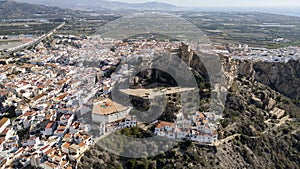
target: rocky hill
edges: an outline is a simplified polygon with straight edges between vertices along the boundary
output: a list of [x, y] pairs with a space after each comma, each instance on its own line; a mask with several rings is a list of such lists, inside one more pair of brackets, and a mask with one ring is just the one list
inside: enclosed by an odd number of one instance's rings
[[58, 8], [59, 7], [49, 7], [42, 5], [35, 5], [27, 3], [21, 3], [13, 1], [0, 1], [0, 18], [3, 19], [12, 19], [14, 18], [19, 19], [26, 18], [24, 19], [33, 18], [38, 18], [39, 16], [44, 19], [46, 15], [47, 16], [46, 18], [50, 18], [54, 15], [58, 18], [65, 18], [63, 17], [69, 14], [75, 14], [75, 12], [71, 10]]
[[[219, 140], [215, 146], [210, 146], [198, 145], [189, 141], [185, 141], [179, 144], [169, 151], [157, 156], [141, 159], [130, 159], [117, 156], [104, 151], [100, 147], [96, 146], [85, 153], [85, 155], [78, 164], [78, 168], [181, 168], [286, 168], [297, 168], [300, 164], [299, 145], [300, 136], [299, 125], [300, 107], [294, 104], [293, 100], [280, 93], [281, 92], [288, 96], [288, 91], [281, 91], [280, 81], [288, 85], [294, 83], [287, 79], [295, 79], [295, 84], [299, 76], [298, 69], [294, 64], [298, 64], [295, 62], [288, 63], [286, 67], [280, 63], [252, 63], [245, 61], [238, 63], [227, 58], [223, 58], [223, 65], [230, 85], [224, 112], [224, 119], [220, 121]], [[202, 68], [194, 65], [201, 65], [198, 60], [193, 60], [194, 71], [199, 74], [205, 79], [206, 75]], [[270, 70], [271, 68], [276, 69], [279, 75], [275, 77], [275, 73]], [[292, 98], [296, 95], [289, 95]], [[285, 77], [280, 77], [285, 73]], [[271, 80], [266, 80], [266, 76]]]
[[300, 81], [300, 63], [299, 59], [298, 61], [293, 60], [286, 63], [273, 63], [257, 62], [251, 63], [253, 62], [245, 62], [241, 64], [237, 63], [239, 66], [239, 71], [238, 72], [239, 76], [246, 77], [250, 80], [253, 81], [257, 81], [268, 86], [277, 91], [294, 100], [299, 100], [300, 98], [300, 87], [299, 89]]
[[[129, 159], [116, 156], [104, 151], [102, 151], [100, 147], [96, 147], [85, 153], [79, 164], [79, 168], [84, 168], [88, 167], [97, 168], [169, 168], [260, 168], [297, 168], [299, 165], [299, 150], [298, 145], [299, 139], [299, 123], [296, 118], [300, 109], [283, 96], [269, 88], [261, 84], [255, 85], [246, 80], [237, 80], [228, 96], [225, 112], [225, 119], [221, 121], [221, 128], [219, 132], [220, 141], [218, 146], [203, 146], [188, 142], [183, 142], [169, 151], [163, 154], [145, 159]], [[272, 106], [286, 111], [283, 117], [277, 118], [266, 109], [272, 109]], [[253, 96], [266, 103], [259, 104], [252, 103]], [[272, 98], [279, 101], [273, 102]], [[272, 105], [267, 103], [274, 102]]]

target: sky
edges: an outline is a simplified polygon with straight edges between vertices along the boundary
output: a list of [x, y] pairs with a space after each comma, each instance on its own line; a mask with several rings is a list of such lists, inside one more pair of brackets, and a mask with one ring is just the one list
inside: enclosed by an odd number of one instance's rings
[[300, 0], [112, 0], [115, 1], [125, 2], [134, 3], [141, 2], [154, 1], [168, 3], [179, 6], [190, 7], [300, 7]]

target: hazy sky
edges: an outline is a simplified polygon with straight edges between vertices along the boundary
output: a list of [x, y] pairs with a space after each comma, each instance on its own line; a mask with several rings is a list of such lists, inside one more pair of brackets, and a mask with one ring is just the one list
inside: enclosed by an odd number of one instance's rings
[[179, 6], [194, 7], [300, 7], [300, 0], [115, 0], [113, 1], [131, 2], [135, 3], [136, 2], [144, 2], [151, 1], [164, 2], [172, 4]]

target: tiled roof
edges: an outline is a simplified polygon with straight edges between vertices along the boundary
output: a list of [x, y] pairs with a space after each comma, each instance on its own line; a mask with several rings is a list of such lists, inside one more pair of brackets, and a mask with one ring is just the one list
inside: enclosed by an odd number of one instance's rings
[[165, 126], [171, 127], [175, 127], [175, 123], [167, 122], [163, 121], [159, 121], [156, 125], [155, 127], [158, 128], [167, 127]]
[[97, 103], [94, 103], [93, 109], [92, 112], [94, 114], [108, 115], [111, 114], [118, 112], [124, 111], [128, 109], [128, 107], [123, 106], [117, 103], [112, 101], [112, 100], [107, 98], [107, 99], [104, 100]]
[[0, 121], [0, 127], [1, 127], [10, 119], [8, 118], [2, 118]]
[[71, 144], [69, 142], [65, 142], [62, 146], [65, 148], [69, 148]]
[[44, 153], [46, 154], [50, 154], [56, 150], [53, 148], [52, 148], [48, 150]]
[[54, 124], [53, 120], [52, 122], [49, 122], [46, 126], [47, 129], [52, 128], [52, 127]]

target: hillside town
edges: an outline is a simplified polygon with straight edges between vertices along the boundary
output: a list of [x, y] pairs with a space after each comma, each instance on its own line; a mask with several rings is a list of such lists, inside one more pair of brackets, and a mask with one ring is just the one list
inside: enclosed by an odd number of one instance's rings
[[254, 47], [249, 47], [248, 45], [244, 44], [239, 44], [237, 45], [233, 44], [229, 44], [231, 45], [228, 45], [225, 51], [225, 53], [230, 53], [229, 57], [230, 57], [237, 60], [247, 60], [257, 62], [273, 62], [273, 63], [277, 62], [286, 63], [293, 60], [299, 60], [300, 58], [300, 48], [296, 46], [292, 46], [283, 48], [275, 49], [260, 48]]
[[[0, 139], [0, 167], [5, 168], [21, 167], [31, 166], [37, 168], [74, 168], [86, 150], [95, 144], [95, 135], [89, 133], [92, 129], [96, 131], [96, 136], [101, 136], [121, 129], [139, 126], [137, 116], [130, 115], [131, 107], [122, 105], [113, 101], [111, 97], [111, 92], [115, 84], [120, 81], [133, 70], [132, 65], [124, 64], [117, 70], [118, 65], [124, 60], [131, 58], [142, 58], [150, 61], [152, 56], [158, 53], [162, 53], [166, 50], [175, 51], [181, 48], [182, 43], [165, 41], [130, 40], [126, 42], [115, 41], [109, 38], [105, 39], [67, 35], [54, 35], [51, 40], [40, 42], [35, 48], [16, 53], [10, 59], [0, 59], [1, 80], [0, 91], [0, 114], [1, 118], [0, 125], [1, 134]], [[158, 121], [155, 125], [154, 135], [176, 139], [187, 139], [202, 144], [213, 144], [218, 140], [217, 127], [217, 121], [221, 117], [212, 112], [203, 113], [196, 110], [192, 116], [185, 117], [182, 112], [178, 114], [176, 122]], [[236, 59], [248, 59], [268, 61], [281, 61], [285, 62], [291, 59], [299, 59], [298, 48], [293, 47], [276, 50], [254, 49], [244, 45], [235, 46], [233, 45], [228, 48], [224, 46], [215, 46], [211, 53], [222, 53]], [[122, 92], [147, 99], [152, 99], [162, 92], [146, 91], [139, 89], [129, 89]], [[189, 89], [172, 88], [163, 90], [170, 96], [176, 93], [193, 90]], [[89, 123], [97, 123], [96, 128]], [[91, 115], [90, 119], [85, 116]], [[282, 55], [290, 57], [279, 57]]]
[[[96, 123], [97, 137], [124, 128], [137, 126], [138, 118], [129, 114], [131, 108], [122, 105], [111, 100], [110, 93], [115, 83], [130, 71], [130, 66], [122, 66], [120, 70], [115, 71], [121, 60], [135, 56], [149, 58], [153, 53], [151, 47], [155, 47], [155, 52], [162, 52], [166, 49], [179, 48], [180, 43], [175, 43], [174, 47], [168, 42], [151, 41], [151, 42], [141, 40], [128, 43], [118, 42], [108, 39], [88, 38], [69, 35], [54, 35], [52, 40], [39, 43], [35, 48], [16, 53], [14, 57], [7, 59], [1, 59], [1, 90], [1, 102], [0, 106], [1, 116], [0, 128], [1, 132], [1, 167], [8, 168], [20, 168], [30, 166], [38, 168], [74, 168], [86, 150], [95, 144], [95, 136], [89, 133], [94, 129], [90, 122]], [[86, 115], [91, 115], [91, 121], [87, 121]]]

